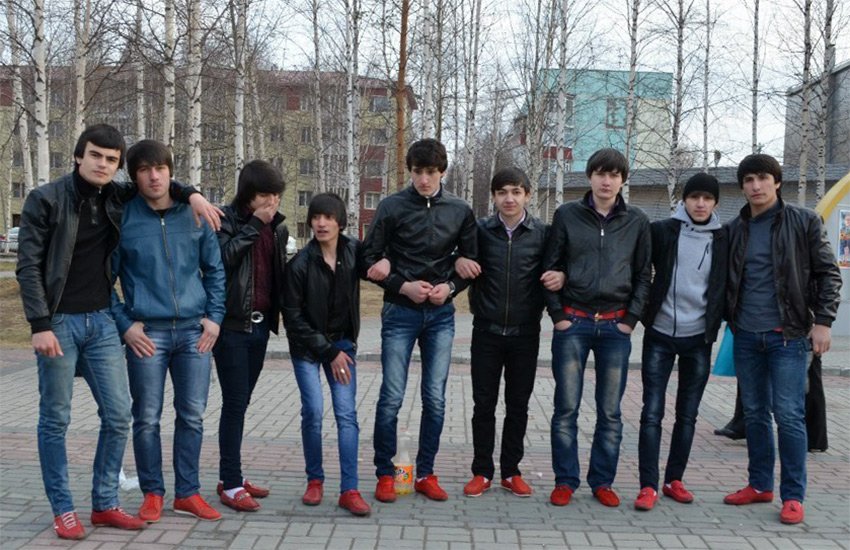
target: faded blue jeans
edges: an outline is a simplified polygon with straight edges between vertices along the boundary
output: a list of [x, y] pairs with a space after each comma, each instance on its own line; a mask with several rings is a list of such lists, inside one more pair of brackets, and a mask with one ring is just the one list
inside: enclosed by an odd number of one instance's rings
[[54, 516], [75, 510], [69, 486], [68, 465], [65, 438], [70, 419], [75, 370], [79, 368], [90, 389], [97, 405], [101, 423], [93, 467], [92, 494], [92, 509], [100, 511], [119, 506], [118, 480], [129, 430], [130, 416], [130, 400], [126, 370], [121, 344], [114, 321], [107, 309], [89, 313], [73, 314], [55, 314], [52, 320], [52, 328], [64, 355], [51, 358], [37, 354], [39, 392], [38, 449], [44, 485]]
[[565, 485], [574, 490], [580, 485], [580, 472], [578, 460], [577, 423], [583, 388], [584, 371], [589, 353], [593, 350], [596, 376], [595, 396], [596, 408], [596, 423], [591, 451], [587, 480], [592, 490], [612, 486], [617, 470], [622, 432], [622, 425], [620, 403], [626, 386], [629, 356], [631, 349], [631, 336], [620, 331], [616, 321], [597, 321], [575, 317], [567, 330], [554, 331], [552, 343], [552, 367], [556, 385], [551, 430], [552, 460], [557, 485]]
[[185, 498], [200, 492], [199, 461], [203, 437], [203, 417], [207, 404], [211, 372], [211, 353], [198, 353], [197, 344], [202, 332], [201, 325], [194, 323], [188, 327], [165, 329], [145, 327], [145, 334], [157, 345], [153, 357], [138, 358], [128, 346], [126, 352], [131, 392], [133, 399], [133, 446], [141, 491], [164, 496], [165, 490], [162, 469], [162, 447], [160, 429], [166, 375], [170, 372], [174, 395], [174, 406], [176, 417], [173, 442], [173, 465], [175, 476], [175, 498]]
[[413, 346], [418, 339], [422, 360], [422, 376], [421, 387], [422, 411], [416, 467], [416, 476], [420, 478], [432, 474], [444, 421], [445, 407], [445, 393], [455, 327], [454, 315], [455, 309], [452, 303], [436, 307], [418, 309], [385, 302], [382, 312], [382, 350], [381, 357], [383, 378], [377, 405], [374, 435], [376, 476], [393, 475], [394, 467], [392, 460], [397, 451], [397, 419], [404, 397]]
[[[322, 450], [322, 421], [324, 410], [321, 382], [321, 371], [323, 370], [329, 386], [337, 429], [341, 476], [340, 493], [358, 488], [358, 471], [359, 427], [356, 411], [356, 363], [349, 366], [351, 377], [349, 384], [341, 384], [334, 379], [329, 362], [321, 363], [298, 357], [291, 357], [301, 398], [301, 427], [303, 450], [308, 481], [315, 480], [324, 481]], [[352, 360], [356, 360], [356, 351], [354, 345], [350, 340], [345, 339], [335, 342], [336, 347], [347, 354]]]
[[791, 500], [804, 501], [807, 483], [806, 456], [808, 445], [805, 418], [805, 397], [808, 363], [812, 346], [807, 338], [785, 339], [781, 333], [772, 331], [755, 333], [737, 329], [734, 334], [734, 359], [745, 419], [749, 466], [749, 485], [760, 491], [772, 491], [774, 486], [775, 448], [771, 412], [777, 425], [780, 466], [780, 494], [782, 501]]

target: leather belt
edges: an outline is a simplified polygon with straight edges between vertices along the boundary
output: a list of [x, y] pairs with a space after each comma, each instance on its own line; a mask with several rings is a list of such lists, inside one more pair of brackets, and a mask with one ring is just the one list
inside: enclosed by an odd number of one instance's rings
[[595, 321], [608, 320], [617, 320], [621, 319], [626, 315], [627, 311], [626, 309], [622, 309], [614, 311], [590, 313], [585, 311], [566, 306], [562, 310], [568, 315], [590, 319]]

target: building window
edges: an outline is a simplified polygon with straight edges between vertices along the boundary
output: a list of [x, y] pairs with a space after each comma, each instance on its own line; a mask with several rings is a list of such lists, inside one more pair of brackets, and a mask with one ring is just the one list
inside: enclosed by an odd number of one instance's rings
[[204, 123], [202, 127], [203, 139], [209, 141], [216, 141], [218, 142], [226, 140], [226, 131], [224, 123]]
[[23, 182], [12, 182], [12, 198], [24, 198], [25, 194], [25, 187]]
[[370, 99], [370, 103], [369, 110], [372, 112], [385, 112], [390, 110], [390, 102], [388, 97], [384, 96], [372, 96]]
[[297, 222], [297, 238], [302, 239], [306, 239], [311, 238], [309, 225], [305, 222]]
[[626, 100], [621, 98], [607, 98], [606, 128], [624, 129], [626, 126]]
[[366, 192], [364, 195], [364, 209], [371, 210], [376, 209], [381, 199], [381, 193], [375, 192]]
[[63, 123], [60, 121], [51, 121], [48, 125], [48, 134], [51, 139], [58, 139], [64, 136], [65, 132]]
[[299, 98], [299, 111], [306, 111], [310, 110], [311, 106], [311, 102], [310, 97], [302, 94]]
[[364, 168], [363, 173], [364, 177], [373, 178], [378, 178], [383, 176], [383, 161], [379, 160], [369, 160], [364, 163]]
[[271, 125], [269, 132], [269, 140], [272, 142], [284, 142], [284, 127], [281, 125]]
[[50, 152], [50, 168], [65, 168], [64, 155], [60, 152]]
[[301, 144], [313, 144], [313, 136], [314, 132], [312, 127], [301, 127]]
[[314, 174], [314, 159], [307, 159], [301, 158], [303, 159], [299, 159], [299, 174], [303, 176], [310, 175]]
[[386, 145], [388, 142], [388, 134], [386, 128], [378, 128], [374, 129], [371, 129], [369, 133], [370, 140], [370, 144], [375, 145]]
[[313, 195], [313, 191], [298, 191], [298, 207], [308, 207]]

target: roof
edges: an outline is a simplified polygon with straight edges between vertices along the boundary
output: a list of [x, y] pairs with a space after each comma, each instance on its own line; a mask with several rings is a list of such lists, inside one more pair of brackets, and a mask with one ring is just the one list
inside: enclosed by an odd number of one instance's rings
[[[832, 77], [834, 77], [840, 73], [850, 68], [850, 60], [847, 60], [833, 67], [831, 74]], [[801, 83], [786, 89], [786, 96], [790, 96], [795, 95], [801, 92], [803, 87]], [[817, 75], [813, 76], [813, 81], [817, 81], [821, 78]]]

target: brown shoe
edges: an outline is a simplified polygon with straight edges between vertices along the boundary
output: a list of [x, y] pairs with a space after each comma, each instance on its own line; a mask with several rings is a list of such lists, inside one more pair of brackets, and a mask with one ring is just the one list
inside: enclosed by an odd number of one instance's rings
[[339, 498], [338, 505], [356, 516], [367, 516], [370, 514], [371, 510], [370, 506], [365, 501], [357, 490], [353, 489], [342, 493]]
[[244, 512], [252, 512], [257, 511], [261, 507], [259, 503], [258, 504], [245, 488], [239, 488], [233, 497], [229, 497], [226, 492], [223, 491], [220, 496], [220, 499], [223, 504], [234, 510]]
[[321, 503], [323, 495], [323, 481], [318, 479], [310, 480], [309, 479], [307, 488], [302, 498], [302, 503], [309, 506], [315, 506]]

